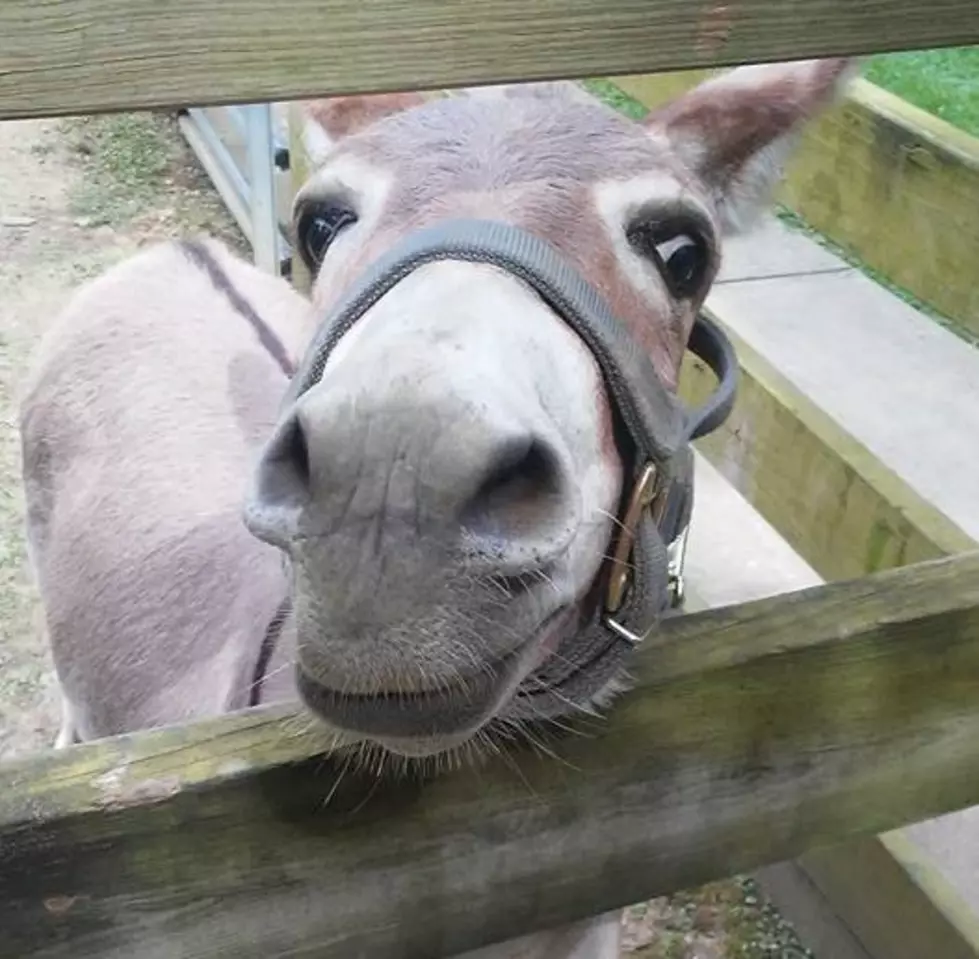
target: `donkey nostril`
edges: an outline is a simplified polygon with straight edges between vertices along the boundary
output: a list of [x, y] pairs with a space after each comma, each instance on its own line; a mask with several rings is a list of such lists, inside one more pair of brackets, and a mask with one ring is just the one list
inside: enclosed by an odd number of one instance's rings
[[260, 466], [259, 485], [260, 496], [267, 504], [297, 505], [307, 499], [310, 492], [311, 480], [309, 451], [305, 433], [298, 417], [293, 417], [282, 429], [269, 448]]
[[536, 531], [558, 500], [561, 492], [561, 474], [557, 456], [545, 442], [529, 437], [525, 439], [511, 441], [497, 451], [485, 473], [485, 477], [465, 509], [464, 522], [469, 529], [479, 534], [493, 536], [513, 536]]
[[286, 458], [291, 465], [297, 480], [305, 489], [309, 489], [310, 473], [310, 467], [309, 450], [305, 433], [300, 422], [297, 417], [288, 433], [286, 440]]
[[535, 440], [511, 442], [501, 450], [487, 472], [486, 478], [481, 486], [477, 496], [489, 499], [511, 496], [520, 496], [553, 486], [555, 475], [553, 456], [543, 444]]

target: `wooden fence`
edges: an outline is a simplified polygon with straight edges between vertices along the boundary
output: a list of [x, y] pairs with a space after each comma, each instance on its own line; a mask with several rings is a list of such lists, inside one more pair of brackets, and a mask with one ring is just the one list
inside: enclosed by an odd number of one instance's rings
[[[0, 930], [15, 956], [120, 956], [137, 941], [144, 955], [286, 955], [401, 957], [448, 955], [570, 921], [804, 852], [849, 837], [877, 832], [979, 801], [979, 716], [974, 688], [979, 671], [979, 553], [675, 619], [665, 626], [662, 641], [641, 656], [635, 691], [586, 737], [569, 737], [559, 758], [522, 756], [518, 774], [502, 758], [475, 775], [448, 776], [365, 800], [364, 786], [351, 775], [324, 806], [335, 773], [324, 737], [289, 709], [256, 710], [189, 727], [135, 734], [11, 764], [0, 775]], [[220, 943], [202, 947], [219, 928]]]
[[[111, 957], [198, 956], [420, 957], [451, 954], [561, 923], [979, 802], [979, 554], [969, 553], [772, 599], [679, 617], [639, 659], [637, 687], [591, 735], [561, 742], [559, 759], [521, 756], [519, 776], [502, 760], [474, 776], [449, 775], [364, 799], [365, 785], [349, 775], [324, 808], [336, 762], [323, 738], [287, 709], [258, 710], [188, 727], [135, 734], [0, 766], [0, 953], [21, 957]], [[239, 102], [572, 76], [634, 74], [746, 62], [979, 42], [979, 9], [974, 0], [937, 0], [925, 8], [910, 0], [731, 0], [492, 0], [477, 5], [466, 0], [296, 0], [286, 17], [266, 0], [6, 0], [0, 7], [0, 118]]]
[[0, 6], [0, 118], [289, 99], [352, 92], [378, 92], [567, 77], [645, 73], [747, 62], [946, 46], [979, 42], [979, 17], [974, 0], [778, 0], [587, 0], [410, 0], [292, 0], [287, 17], [268, 0], [5, 0]]

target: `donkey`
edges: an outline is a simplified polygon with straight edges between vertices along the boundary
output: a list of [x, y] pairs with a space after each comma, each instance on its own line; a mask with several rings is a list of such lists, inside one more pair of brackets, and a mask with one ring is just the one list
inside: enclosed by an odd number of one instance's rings
[[[259, 703], [298, 699], [342, 741], [365, 741], [386, 756], [439, 758], [519, 731], [521, 725], [605, 707], [624, 686], [630, 637], [664, 605], [662, 556], [654, 534], [639, 599], [604, 631], [603, 604], [610, 580], [625, 568], [637, 579], [647, 489], [637, 482], [637, 428], [656, 447], [695, 319], [719, 268], [721, 239], [746, 228], [763, 208], [802, 127], [834, 99], [852, 72], [850, 61], [838, 59], [742, 67], [710, 80], [636, 124], [566, 84], [505, 88], [486, 95], [321, 101], [307, 108], [320, 165], [294, 200], [295, 246], [315, 278], [310, 301], [212, 241], [172, 242], [143, 251], [79, 290], [40, 346], [20, 412], [28, 539], [65, 706], [59, 746], [141, 728], [213, 716]], [[616, 956], [618, 916], [480, 951], [479, 956]], [[605, 303], [617, 323], [580, 319]]]

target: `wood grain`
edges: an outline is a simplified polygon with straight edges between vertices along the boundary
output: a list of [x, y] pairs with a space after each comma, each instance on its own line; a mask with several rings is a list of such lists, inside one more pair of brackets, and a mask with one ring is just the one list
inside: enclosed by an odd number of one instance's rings
[[801, 867], [825, 900], [857, 935], [873, 959], [919, 959], [932, 956], [944, 959], [974, 959], [979, 952], [979, 920], [955, 889], [950, 886], [928, 857], [899, 831], [878, 837], [863, 837], [844, 846], [811, 851], [800, 859]]
[[263, 0], [6, 0], [0, 6], [0, 118], [280, 99], [354, 92], [372, 92], [593, 75], [649, 72], [745, 62], [974, 43], [979, 41], [979, 9], [973, 0], [936, 0], [925, 6], [917, 0], [733, 0], [534, 0], [410, 0], [293, 0], [287, 12]]
[[979, 285], [975, 281], [979, 255], [979, 140], [866, 81], [857, 81], [845, 102], [806, 128], [800, 149], [790, 163], [780, 198], [808, 222], [882, 274], [973, 334], [979, 336]]
[[140, 957], [417, 957], [453, 954], [799, 854], [808, 849], [961, 807], [979, 799], [979, 718], [975, 707], [979, 668], [979, 554], [969, 554], [857, 581], [675, 618], [639, 658], [636, 687], [607, 718], [553, 745], [559, 757], [522, 755], [429, 782], [369, 789], [352, 774], [337, 782], [337, 764], [322, 758], [328, 744], [305, 720], [280, 710], [240, 714], [202, 725], [127, 736], [9, 765], [0, 770], [0, 919], [4, 949], [19, 957], [129, 957], [138, 942]]

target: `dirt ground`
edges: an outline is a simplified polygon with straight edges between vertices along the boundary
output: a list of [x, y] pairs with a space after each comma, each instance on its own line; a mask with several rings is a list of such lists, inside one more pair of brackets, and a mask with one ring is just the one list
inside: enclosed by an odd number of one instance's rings
[[43, 640], [37, 598], [26, 563], [22, 527], [23, 505], [16, 414], [19, 387], [32, 350], [44, 328], [54, 318], [72, 288], [145, 243], [190, 231], [214, 232], [243, 248], [241, 237], [182, 142], [171, 118], [146, 114], [98, 119], [0, 122], [0, 478], [0, 759], [47, 746], [58, 729], [58, 708], [51, 681], [51, 667]]
[[[178, 132], [172, 116], [141, 114], [97, 118], [0, 123], [0, 484], [0, 760], [47, 747], [53, 742], [59, 720], [50, 660], [45, 647], [37, 597], [25, 557], [19, 445], [16, 418], [18, 391], [34, 345], [75, 286], [149, 242], [201, 232], [218, 236], [247, 254], [246, 244]], [[638, 959], [805, 959], [810, 955], [749, 879], [736, 879], [632, 908], [626, 920], [625, 946]]]

